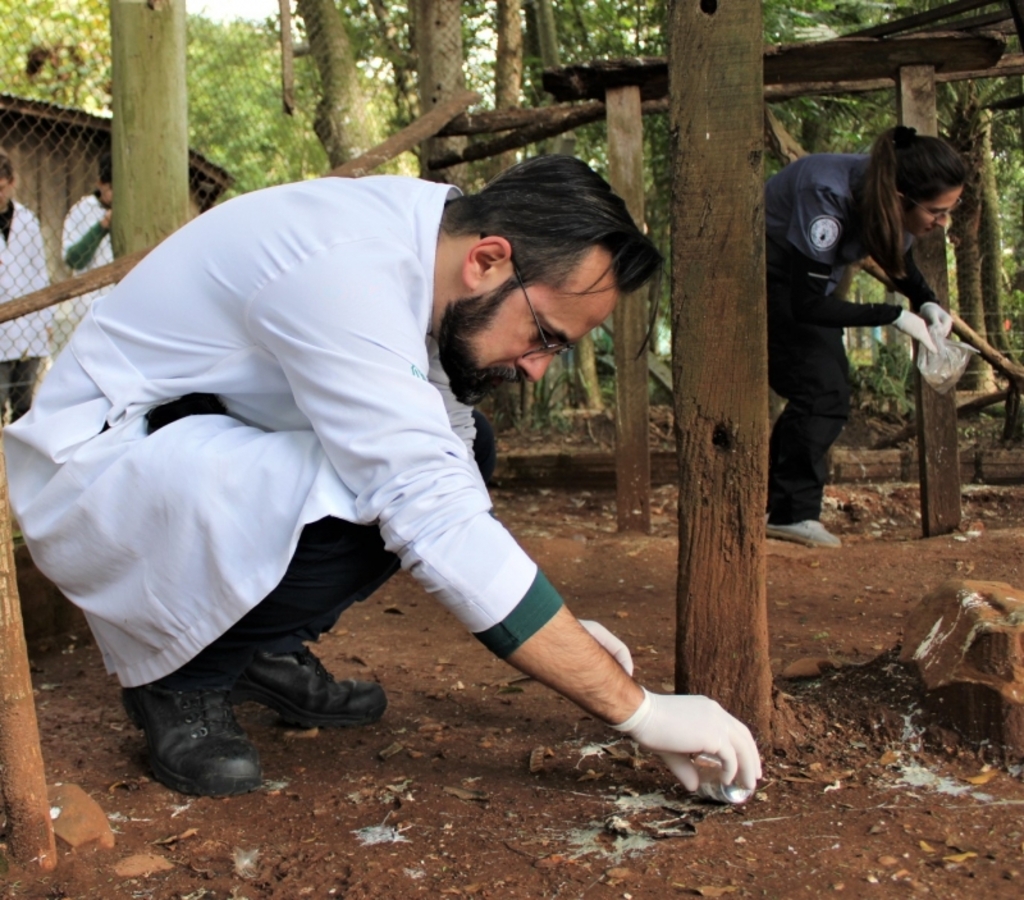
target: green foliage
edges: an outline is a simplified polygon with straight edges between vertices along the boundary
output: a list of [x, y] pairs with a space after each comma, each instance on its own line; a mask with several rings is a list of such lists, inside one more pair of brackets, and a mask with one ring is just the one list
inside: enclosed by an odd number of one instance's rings
[[81, 109], [94, 114], [109, 114], [111, 98], [111, 66], [109, 4], [103, 0], [31, 0], [27, 2], [6, 4], [3, 17], [4, 39], [0, 48], [0, 83], [3, 91], [23, 97]]
[[328, 169], [326, 154], [312, 130], [312, 120], [317, 100], [312, 62], [309, 57], [296, 59], [296, 109], [294, 117], [283, 113], [280, 82], [280, 49], [276, 24], [239, 20], [221, 23], [194, 14], [188, 18], [187, 79], [188, 83], [190, 143], [212, 161], [226, 168], [235, 179], [232, 193], [242, 193], [267, 186], [319, 176]]
[[852, 401], [857, 408], [874, 410], [876, 413], [906, 415], [913, 409], [913, 361], [902, 341], [889, 343], [878, 343], [875, 364], [856, 367], [851, 372]]

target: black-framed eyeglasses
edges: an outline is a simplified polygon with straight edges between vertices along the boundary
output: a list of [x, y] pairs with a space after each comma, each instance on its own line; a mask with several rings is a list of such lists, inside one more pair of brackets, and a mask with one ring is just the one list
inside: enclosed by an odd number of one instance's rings
[[903, 195], [906, 200], [923, 211], [930, 216], [934, 222], [938, 222], [940, 219], [949, 218], [955, 210], [961, 206], [963, 197], [958, 198], [951, 206], [943, 209], [932, 209], [910, 198]]
[[523, 279], [517, 265], [513, 261], [513, 270], [535, 322], [540, 338], [542, 346], [526, 352], [522, 354], [522, 358], [548, 355], [555, 356], [565, 354], [574, 348], [573, 342], [550, 340], [542, 326], [527, 292]]

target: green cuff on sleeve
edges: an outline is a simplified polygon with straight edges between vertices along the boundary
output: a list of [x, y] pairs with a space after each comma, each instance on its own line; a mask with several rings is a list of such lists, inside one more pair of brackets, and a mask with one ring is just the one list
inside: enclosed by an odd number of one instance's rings
[[505, 659], [545, 625], [563, 606], [563, 600], [539, 568], [537, 574], [527, 593], [503, 621], [475, 635], [485, 646], [501, 659]]
[[80, 270], [89, 264], [107, 233], [100, 223], [95, 223], [77, 243], [68, 248], [64, 259], [66, 264], [74, 270]]

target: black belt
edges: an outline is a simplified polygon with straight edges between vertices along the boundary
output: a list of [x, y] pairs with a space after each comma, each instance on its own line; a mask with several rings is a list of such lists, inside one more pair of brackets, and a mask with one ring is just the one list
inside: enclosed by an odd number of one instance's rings
[[217, 395], [208, 393], [191, 393], [155, 407], [148, 412], [145, 417], [147, 424], [147, 434], [151, 434], [163, 427], [182, 418], [195, 415], [228, 415], [228, 410]]

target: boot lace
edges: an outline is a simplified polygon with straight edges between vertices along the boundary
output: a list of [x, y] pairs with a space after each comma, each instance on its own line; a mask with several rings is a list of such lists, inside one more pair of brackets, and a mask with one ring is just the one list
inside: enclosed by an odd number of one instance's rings
[[336, 678], [325, 668], [319, 658], [307, 647], [303, 647], [301, 650], [295, 652], [295, 657], [303, 667], [311, 665], [314, 667], [314, 671], [318, 678], [323, 679], [329, 683], [334, 683]]

